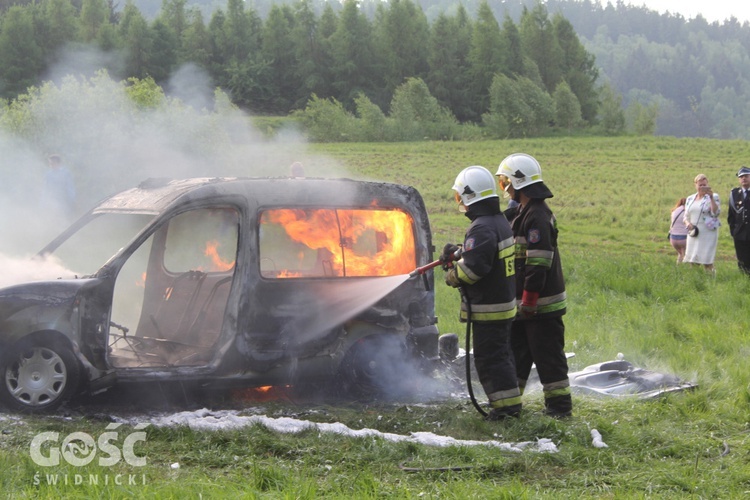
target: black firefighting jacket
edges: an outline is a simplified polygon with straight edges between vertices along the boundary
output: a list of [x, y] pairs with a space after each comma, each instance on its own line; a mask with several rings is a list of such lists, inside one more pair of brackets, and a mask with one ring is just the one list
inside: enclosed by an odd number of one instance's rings
[[[514, 244], [512, 232], [508, 221], [500, 211], [497, 198], [490, 198], [471, 205], [466, 215], [472, 222], [466, 232], [461, 258], [455, 263], [456, 275], [461, 283], [471, 307], [471, 319], [478, 322], [511, 321], [516, 315], [514, 271]], [[461, 321], [467, 321], [467, 306], [462, 300], [461, 309]]]
[[[557, 242], [558, 230], [555, 216], [543, 199], [532, 199], [525, 206], [515, 209], [512, 216], [507, 210], [508, 217], [514, 217], [511, 222], [515, 241], [516, 292], [519, 303], [524, 291], [539, 293], [536, 317], [555, 317], [564, 315], [566, 311], [566, 292]], [[525, 319], [519, 315], [518, 319]]]

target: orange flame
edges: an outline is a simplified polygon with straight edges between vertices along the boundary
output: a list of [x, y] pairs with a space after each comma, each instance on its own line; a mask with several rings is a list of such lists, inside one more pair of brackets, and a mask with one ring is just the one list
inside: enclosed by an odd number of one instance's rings
[[[299, 209], [276, 209], [265, 212], [261, 224], [279, 224], [292, 240], [325, 255], [324, 264], [330, 267], [325, 275], [344, 276], [388, 276], [410, 273], [416, 266], [415, 246], [412, 220], [408, 213], [398, 210], [380, 209], [376, 210], [326, 209], [303, 210]], [[291, 277], [296, 274], [282, 271], [276, 277]]]
[[303, 277], [302, 273], [289, 271], [287, 270], [282, 270], [276, 274], [277, 279], [278, 278], [288, 278]]
[[211, 263], [213, 267], [210, 271], [217, 271], [221, 272], [231, 270], [234, 266], [234, 260], [231, 261], [222, 259], [218, 252], [220, 244], [217, 240], [207, 241], [204, 255], [211, 259]]
[[232, 390], [232, 399], [250, 402], [264, 402], [276, 400], [288, 399], [292, 391], [292, 385], [284, 385], [282, 386], [267, 386], [239, 389]]

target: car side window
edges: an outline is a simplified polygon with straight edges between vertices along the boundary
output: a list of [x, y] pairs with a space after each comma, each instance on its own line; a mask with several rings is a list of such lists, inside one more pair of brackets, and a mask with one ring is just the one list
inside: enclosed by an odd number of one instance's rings
[[234, 208], [214, 208], [193, 210], [176, 216], [169, 221], [163, 260], [165, 270], [170, 273], [180, 273], [192, 270], [207, 272], [226, 272], [232, 270], [235, 264], [237, 250], [239, 215]]
[[259, 241], [261, 276], [269, 278], [348, 277], [389, 276], [410, 273], [416, 266], [413, 220], [409, 214], [401, 210], [376, 208], [360, 209], [298, 209], [279, 208], [264, 211], [260, 217]]

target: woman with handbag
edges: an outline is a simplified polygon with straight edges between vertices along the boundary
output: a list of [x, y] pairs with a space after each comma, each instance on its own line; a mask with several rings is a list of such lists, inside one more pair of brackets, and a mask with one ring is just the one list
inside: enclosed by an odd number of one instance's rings
[[696, 193], [687, 197], [685, 207], [684, 222], [688, 230], [688, 234], [684, 262], [703, 265], [706, 271], [714, 273], [714, 262], [718, 241], [718, 234], [720, 206], [719, 194], [714, 193], [708, 183], [708, 178], [703, 174], [698, 174], [694, 180]]
[[686, 198], [680, 198], [672, 209], [670, 218], [671, 222], [668, 237], [670, 243], [677, 253], [677, 264], [683, 262], [686, 250], [688, 229], [684, 222], [684, 218]]

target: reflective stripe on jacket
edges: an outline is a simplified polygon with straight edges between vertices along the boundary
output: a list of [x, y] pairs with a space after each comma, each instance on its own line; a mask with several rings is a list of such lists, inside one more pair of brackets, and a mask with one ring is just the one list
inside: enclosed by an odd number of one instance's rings
[[[466, 233], [461, 258], [456, 263], [457, 278], [463, 283], [467, 299], [470, 303], [472, 321], [510, 321], [516, 316], [515, 283], [514, 279], [515, 269], [515, 245], [510, 226], [504, 215], [499, 210], [496, 198], [472, 205], [466, 216], [473, 220]], [[466, 322], [468, 309], [466, 302], [461, 302], [461, 320]]]

